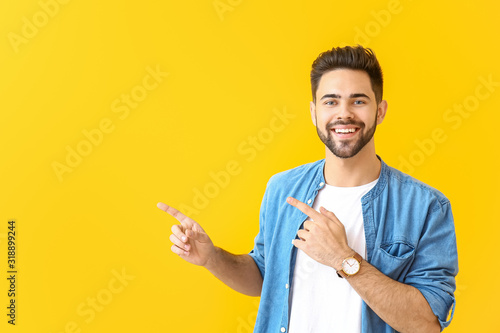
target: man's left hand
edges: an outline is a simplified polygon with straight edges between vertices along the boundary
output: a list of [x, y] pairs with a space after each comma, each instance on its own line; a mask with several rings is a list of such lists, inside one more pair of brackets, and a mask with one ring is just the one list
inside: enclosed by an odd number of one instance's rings
[[313, 259], [325, 265], [331, 266], [336, 270], [341, 269], [342, 260], [354, 254], [354, 252], [348, 245], [345, 228], [333, 212], [329, 211], [323, 207], [320, 207], [320, 212], [318, 212], [306, 204], [292, 197], [288, 197], [287, 202], [301, 211], [312, 219], [304, 221], [304, 228], [299, 230], [296, 235], [301, 239], [293, 239], [292, 244], [303, 251]]

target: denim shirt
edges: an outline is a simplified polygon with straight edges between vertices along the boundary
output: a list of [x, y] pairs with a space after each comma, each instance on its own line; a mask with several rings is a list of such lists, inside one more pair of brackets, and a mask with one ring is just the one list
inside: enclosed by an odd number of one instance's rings
[[[442, 329], [448, 326], [453, 316], [455, 301], [455, 277], [458, 272], [457, 250], [454, 223], [449, 200], [440, 192], [421, 182], [387, 165], [382, 160], [381, 172], [377, 183], [362, 199], [362, 210], [366, 241], [367, 261], [383, 273], [396, 281], [413, 286], [421, 292], [438, 318]], [[293, 276], [296, 254], [296, 249], [291, 243], [307, 216], [299, 210], [286, 202], [286, 197], [291, 196], [311, 206], [318, 192], [325, 185], [324, 172], [325, 159], [273, 175], [268, 183], [261, 206], [260, 215], [260, 227], [253, 250], [249, 253], [256, 263], [263, 277], [263, 284], [259, 309], [254, 332], [261, 333], [282, 333], [288, 331], [289, 317], [289, 297]], [[362, 332], [397, 332], [379, 318], [363, 301], [362, 308]], [[451, 317], [446, 319], [453, 306]]]

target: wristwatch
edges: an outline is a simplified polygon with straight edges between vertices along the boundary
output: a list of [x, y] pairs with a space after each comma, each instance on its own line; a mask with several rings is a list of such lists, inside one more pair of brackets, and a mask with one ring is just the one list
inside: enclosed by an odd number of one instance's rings
[[358, 273], [359, 272], [361, 263], [363, 259], [362, 258], [357, 252], [353, 256], [345, 258], [342, 263], [342, 268], [336, 272], [340, 278], [347, 278], [348, 276], [352, 276]]

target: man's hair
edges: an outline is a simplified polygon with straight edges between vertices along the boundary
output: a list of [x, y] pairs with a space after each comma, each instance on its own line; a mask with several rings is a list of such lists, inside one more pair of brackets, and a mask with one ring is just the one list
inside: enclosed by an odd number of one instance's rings
[[370, 76], [371, 85], [378, 104], [382, 100], [383, 90], [383, 77], [380, 65], [373, 51], [369, 48], [365, 48], [360, 45], [354, 47], [348, 46], [342, 48], [340, 47], [333, 48], [320, 54], [313, 63], [310, 76], [313, 99], [316, 103], [316, 94], [322, 75], [336, 69], [342, 69], [361, 70], [366, 72]]

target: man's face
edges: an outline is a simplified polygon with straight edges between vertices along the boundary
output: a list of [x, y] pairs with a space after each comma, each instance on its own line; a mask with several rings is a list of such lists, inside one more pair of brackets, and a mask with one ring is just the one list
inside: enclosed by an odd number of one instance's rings
[[311, 102], [311, 115], [319, 136], [321, 140], [336, 157], [343, 158], [349, 158], [355, 156], [368, 144], [373, 145], [373, 137], [377, 125], [381, 123], [385, 115], [387, 104], [384, 100], [377, 105], [368, 74], [364, 71], [345, 69], [338, 69], [326, 73], [321, 77], [316, 94], [316, 103]]

